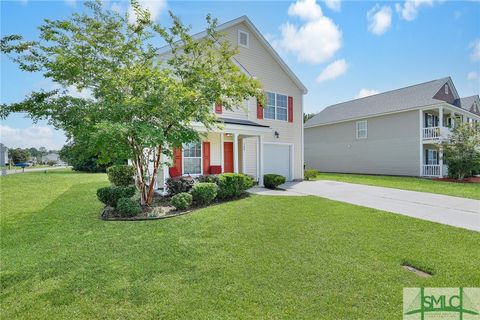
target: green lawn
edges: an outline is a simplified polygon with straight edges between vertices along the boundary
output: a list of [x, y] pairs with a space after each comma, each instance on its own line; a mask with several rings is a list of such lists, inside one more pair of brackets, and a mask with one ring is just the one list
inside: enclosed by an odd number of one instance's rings
[[474, 199], [480, 199], [480, 183], [460, 183], [437, 181], [426, 179], [411, 177], [385, 176], [351, 174], [329, 173], [320, 173], [314, 180], [330, 180], [368, 185], [401, 189], [408, 190], [441, 194]]
[[[105, 174], [79, 174], [61, 170], [1, 177], [1, 319], [8, 319], [175, 319], [179, 318], [196, 319], [402, 319], [402, 288], [407, 287], [480, 287], [479, 251], [480, 233], [474, 232], [314, 197], [277, 197], [255, 196], [201, 210], [191, 214], [165, 220], [134, 222], [105, 222], [98, 218], [101, 205], [96, 199], [95, 190], [107, 184]], [[434, 276], [427, 279], [405, 271], [399, 265], [405, 260], [432, 271]]]

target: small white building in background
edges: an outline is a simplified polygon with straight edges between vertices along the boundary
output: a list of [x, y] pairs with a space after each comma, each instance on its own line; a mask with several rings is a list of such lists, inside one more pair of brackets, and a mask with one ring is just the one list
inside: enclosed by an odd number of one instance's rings
[[58, 165], [62, 165], [62, 166], [66, 165], [66, 163], [60, 159], [60, 157], [58, 153], [50, 153], [42, 157], [42, 163], [46, 163], [50, 161], [56, 161], [57, 166]]
[[9, 163], [8, 153], [8, 149], [4, 144], [0, 143], [0, 166], [4, 166]]

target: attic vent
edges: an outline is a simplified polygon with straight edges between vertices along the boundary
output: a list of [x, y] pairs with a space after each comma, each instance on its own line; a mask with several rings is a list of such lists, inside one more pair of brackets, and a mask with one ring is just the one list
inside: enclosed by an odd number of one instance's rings
[[449, 88], [447, 84], [445, 84], [445, 94], [448, 95], [449, 93]]
[[247, 32], [240, 30], [239, 29], [238, 36], [238, 43], [240, 46], [248, 48], [249, 46], [249, 35]]

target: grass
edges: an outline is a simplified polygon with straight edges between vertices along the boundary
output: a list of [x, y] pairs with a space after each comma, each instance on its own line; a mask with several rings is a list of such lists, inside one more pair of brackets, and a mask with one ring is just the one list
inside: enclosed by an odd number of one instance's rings
[[[107, 184], [105, 174], [81, 174], [60, 170], [1, 177], [1, 319], [137, 319], [141, 318], [190, 319], [402, 319], [402, 288], [407, 287], [480, 287], [479, 251], [480, 233], [473, 232], [315, 197], [282, 197], [252, 196], [245, 199], [203, 209], [191, 214], [172, 219], [138, 222], [105, 222], [98, 218], [101, 205], [96, 199], [94, 190]], [[433, 278], [421, 278], [402, 269], [401, 262], [406, 262], [433, 272]]]
[[460, 183], [440, 181], [436, 181], [427, 179], [411, 177], [386, 176], [351, 174], [331, 173], [320, 173], [314, 180], [331, 180], [352, 183], [376, 186], [385, 187], [408, 190], [433, 193], [475, 199], [480, 199], [480, 183]]

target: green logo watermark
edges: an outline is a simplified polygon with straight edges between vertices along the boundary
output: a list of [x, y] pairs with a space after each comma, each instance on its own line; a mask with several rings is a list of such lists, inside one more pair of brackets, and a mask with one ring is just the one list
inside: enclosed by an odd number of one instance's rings
[[418, 319], [422, 320], [437, 319], [451, 319], [468, 320], [473, 319], [480, 320], [480, 288], [404, 288], [403, 295], [403, 316], [404, 320], [411, 320]]

